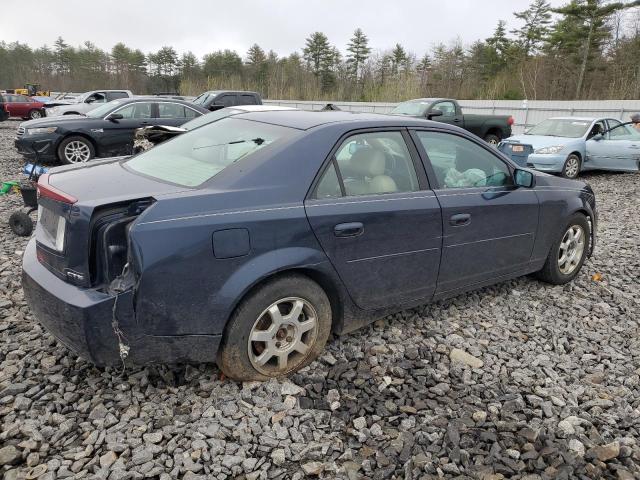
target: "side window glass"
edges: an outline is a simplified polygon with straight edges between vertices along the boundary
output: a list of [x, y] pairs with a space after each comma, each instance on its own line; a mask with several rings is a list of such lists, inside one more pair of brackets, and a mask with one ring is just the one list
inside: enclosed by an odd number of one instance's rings
[[185, 109], [183, 105], [171, 103], [158, 103], [159, 113], [159, 118], [185, 118]]
[[351, 196], [360, 195], [383, 194], [399, 192], [410, 192], [420, 190], [413, 162], [401, 132], [376, 132], [354, 135], [345, 140], [339, 148], [335, 156], [343, 181], [346, 195]]
[[442, 111], [444, 117], [451, 117], [455, 116], [455, 105], [451, 102], [440, 102], [433, 107], [433, 109]]
[[107, 92], [107, 100], [110, 101], [115, 99], [128, 98], [128, 94], [125, 92]]
[[235, 99], [235, 95], [224, 95], [219, 99], [219, 103], [226, 107], [232, 106], [236, 104]]
[[446, 133], [418, 131], [416, 133], [428, 156], [436, 176], [440, 188], [471, 188], [489, 186], [507, 186], [513, 184], [511, 174], [507, 165], [493, 154], [466, 138]]
[[134, 103], [135, 107], [133, 117], [134, 118], [138, 119], [151, 118], [151, 109], [152, 103]]
[[252, 95], [243, 94], [239, 96], [239, 105], [255, 105], [256, 103], [255, 97]]
[[200, 116], [200, 113], [196, 111], [191, 109], [192, 108], [185, 107], [185, 113], [186, 118], [188, 118], [192, 119], [197, 117]]
[[342, 196], [339, 180], [333, 162], [332, 162], [326, 170], [316, 188], [315, 198], [319, 199], [326, 198], [336, 198]]
[[131, 104], [118, 110], [115, 113], [122, 115], [123, 119], [129, 119], [133, 118], [135, 104]]

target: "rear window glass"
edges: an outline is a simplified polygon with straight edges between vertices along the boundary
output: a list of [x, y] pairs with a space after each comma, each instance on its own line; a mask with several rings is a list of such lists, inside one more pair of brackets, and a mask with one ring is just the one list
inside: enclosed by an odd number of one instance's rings
[[228, 118], [224, 118], [186, 133], [126, 161], [124, 165], [132, 171], [160, 180], [188, 187], [196, 187], [209, 180], [225, 168], [235, 162], [249, 157], [258, 150], [269, 149], [296, 133], [295, 129], [251, 121]]

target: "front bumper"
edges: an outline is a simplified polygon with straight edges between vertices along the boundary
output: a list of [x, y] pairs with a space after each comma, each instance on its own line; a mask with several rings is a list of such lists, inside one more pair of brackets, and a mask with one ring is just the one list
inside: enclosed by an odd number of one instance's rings
[[[62, 343], [71, 350], [98, 366], [108, 366], [121, 364], [118, 342], [112, 326], [116, 297], [97, 290], [78, 287], [64, 281], [52, 273], [38, 261], [36, 254], [36, 241], [33, 237], [26, 247], [23, 258], [22, 282], [25, 298], [31, 310], [39, 322]], [[124, 334], [124, 342], [130, 349], [126, 364], [142, 365], [160, 363], [214, 362], [222, 335], [150, 336], [141, 331], [137, 324], [133, 307], [133, 290], [127, 290], [117, 297], [116, 317], [120, 328]]]
[[540, 171], [547, 172], [555, 172], [557, 173], [562, 172], [566, 158], [566, 154], [537, 154], [533, 153], [528, 156], [527, 161], [527, 167], [533, 168]]
[[26, 156], [30, 158], [34, 156], [33, 149], [36, 144], [40, 153], [39, 154], [39, 159], [44, 160], [57, 160], [56, 150], [56, 146], [58, 143], [58, 138], [52, 138], [51, 136], [37, 135], [27, 135], [26, 133], [21, 136], [16, 137], [14, 143], [17, 150], [21, 155]]

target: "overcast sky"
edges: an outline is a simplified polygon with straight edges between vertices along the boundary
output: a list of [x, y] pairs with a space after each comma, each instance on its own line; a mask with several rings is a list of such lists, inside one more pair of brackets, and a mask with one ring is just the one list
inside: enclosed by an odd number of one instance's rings
[[[519, 26], [511, 13], [526, 9], [531, 0], [233, 0], [227, 1], [195, 0], [100, 0], [28, 0], [28, 15], [0, 15], [0, 39], [8, 42], [19, 41], [34, 46], [51, 45], [59, 35], [74, 46], [88, 40], [106, 50], [119, 41], [148, 53], [168, 44], [181, 52], [191, 50], [199, 57], [214, 50], [230, 48], [244, 56], [249, 46], [257, 42], [264, 50], [274, 49], [280, 56], [302, 50], [305, 38], [312, 32], [321, 31], [343, 52], [354, 29], [360, 26], [369, 38], [373, 50], [389, 49], [398, 43], [420, 56], [434, 44], [440, 42], [448, 43], [459, 36], [465, 44], [490, 36], [500, 18], [506, 20], [510, 30]], [[568, 0], [551, 0], [552, 6], [564, 5]]]

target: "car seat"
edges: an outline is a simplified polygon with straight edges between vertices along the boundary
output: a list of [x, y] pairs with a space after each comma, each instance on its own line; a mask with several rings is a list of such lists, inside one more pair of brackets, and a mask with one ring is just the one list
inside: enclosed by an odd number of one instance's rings
[[398, 190], [397, 185], [393, 178], [385, 174], [386, 160], [384, 153], [378, 150], [371, 148], [361, 148], [354, 153], [349, 161], [349, 168], [354, 177], [345, 181], [345, 186], [348, 195], [358, 195], [371, 194], [392, 193]]

